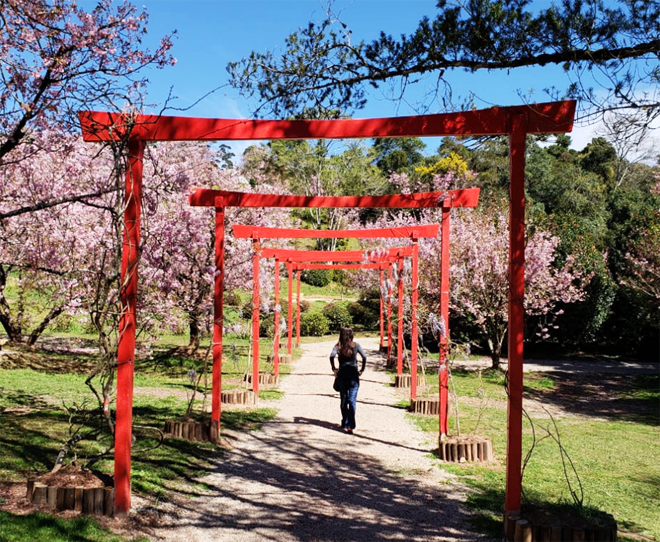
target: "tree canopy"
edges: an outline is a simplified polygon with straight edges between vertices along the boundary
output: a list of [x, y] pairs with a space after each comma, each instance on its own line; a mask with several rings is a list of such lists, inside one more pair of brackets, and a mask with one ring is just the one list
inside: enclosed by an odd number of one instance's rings
[[412, 33], [397, 38], [383, 33], [372, 42], [356, 41], [352, 31], [328, 9], [327, 17], [319, 23], [311, 23], [290, 35], [280, 53], [254, 51], [246, 58], [229, 64], [230, 83], [245, 96], [258, 98], [260, 104], [256, 114], [268, 112], [280, 116], [298, 113], [306, 108], [350, 110], [362, 108], [367, 100], [368, 88], [396, 82], [402, 98], [409, 86], [424, 76], [432, 78], [435, 111], [456, 108], [452, 101], [452, 73], [458, 70], [471, 72], [513, 70], [521, 68], [554, 65], [562, 67], [568, 75], [565, 88], [545, 89], [552, 98], [568, 97], [580, 99], [580, 117], [588, 119], [607, 110], [635, 109], [647, 123], [660, 114], [660, 67], [657, 59], [660, 48], [660, 1], [618, 0], [612, 3], [601, 0], [561, 0], [539, 10], [531, 0], [437, 0], [437, 15], [423, 18]]
[[161, 68], [176, 61], [168, 52], [172, 45], [169, 35], [164, 37], [154, 52], [142, 47], [142, 35], [147, 33], [147, 11], [138, 12], [136, 7], [125, 1], [117, 5], [110, 0], [102, 0], [89, 12], [67, 0], [0, 0], [0, 164], [12, 160], [8, 155], [26, 139], [33, 130], [51, 128], [67, 130], [77, 126], [77, 111], [101, 106], [111, 109], [140, 108], [145, 85], [144, 68], [153, 66]]

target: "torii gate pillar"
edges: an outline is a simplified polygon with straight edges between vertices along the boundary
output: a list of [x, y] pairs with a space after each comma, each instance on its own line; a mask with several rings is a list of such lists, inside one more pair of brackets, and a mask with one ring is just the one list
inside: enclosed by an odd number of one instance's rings
[[138, 288], [138, 269], [140, 238], [142, 194], [143, 160], [145, 141], [131, 140], [128, 145], [129, 165], [126, 175], [126, 187], [124, 201], [124, 217], [120, 296], [121, 314], [119, 325], [115, 438], [115, 460], [114, 469], [115, 479], [120, 481], [115, 490], [115, 510], [118, 515], [126, 515], [130, 509], [131, 497], [130, 475], [131, 466], [133, 386], [135, 353], [137, 294]]

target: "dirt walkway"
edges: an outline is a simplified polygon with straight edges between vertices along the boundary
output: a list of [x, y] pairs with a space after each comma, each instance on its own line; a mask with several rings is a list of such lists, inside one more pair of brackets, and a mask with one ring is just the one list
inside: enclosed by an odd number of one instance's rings
[[467, 522], [468, 514], [463, 507], [465, 488], [435, 466], [427, 455], [434, 446], [434, 437], [417, 431], [405, 417], [405, 411], [395, 406], [399, 400], [382, 369], [383, 359], [376, 351], [377, 339], [360, 340], [369, 358], [358, 396], [357, 429], [353, 436], [340, 432], [337, 427], [340, 418], [338, 394], [333, 391], [328, 355], [333, 343], [327, 342], [304, 345], [304, 355], [280, 386], [286, 395], [278, 404], [279, 416], [259, 431], [241, 437], [232, 450], [219, 459], [215, 471], [200, 480], [209, 488], [182, 502], [162, 504], [159, 508], [162, 514], [155, 534], [161, 539], [174, 542], [220, 541], [245, 542], [270, 541], [286, 542], [293, 541], [474, 541], [480, 539]]

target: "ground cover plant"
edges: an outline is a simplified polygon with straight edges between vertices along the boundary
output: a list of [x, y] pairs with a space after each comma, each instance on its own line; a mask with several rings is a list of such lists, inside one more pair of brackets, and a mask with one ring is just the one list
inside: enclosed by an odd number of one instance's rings
[[[660, 452], [657, 447], [660, 437], [660, 421], [658, 417], [660, 398], [658, 375], [635, 376], [552, 373], [525, 374], [525, 409], [529, 417], [524, 424], [523, 457], [533, 444], [533, 424], [537, 442], [525, 469], [523, 481], [524, 503], [544, 505], [565, 517], [568, 513], [596, 517], [603, 512], [611, 513], [618, 523], [620, 540], [660, 540], [660, 521], [656, 512], [660, 496]], [[497, 461], [487, 466], [471, 464], [457, 466], [442, 464], [442, 468], [459, 475], [460, 480], [476, 490], [468, 495], [468, 506], [476, 512], [475, 524], [494, 536], [501, 536], [505, 481], [506, 435], [506, 397], [504, 373], [497, 371], [474, 372], [454, 370], [452, 376], [458, 396], [461, 432], [491, 436]], [[574, 490], [581, 484], [584, 494], [584, 505], [581, 509], [573, 504], [557, 444], [550, 438], [538, 442], [545, 433], [545, 428], [557, 435], [575, 467], [580, 482], [568, 466], [568, 476]], [[413, 415], [415, 422], [431, 435], [438, 432], [438, 417]], [[437, 375], [427, 375], [427, 388], [421, 390], [422, 394], [438, 395]], [[455, 412], [451, 412], [449, 432], [456, 435]], [[450, 410], [455, 411], [454, 401], [450, 399]]]

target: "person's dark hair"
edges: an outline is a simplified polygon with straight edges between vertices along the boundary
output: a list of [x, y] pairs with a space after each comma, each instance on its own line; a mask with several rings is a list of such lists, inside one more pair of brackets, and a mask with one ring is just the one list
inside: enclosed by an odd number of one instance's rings
[[339, 353], [342, 357], [347, 358], [352, 358], [354, 349], [354, 344], [353, 340], [354, 336], [352, 328], [342, 328], [340, 331], [338, 346]]

